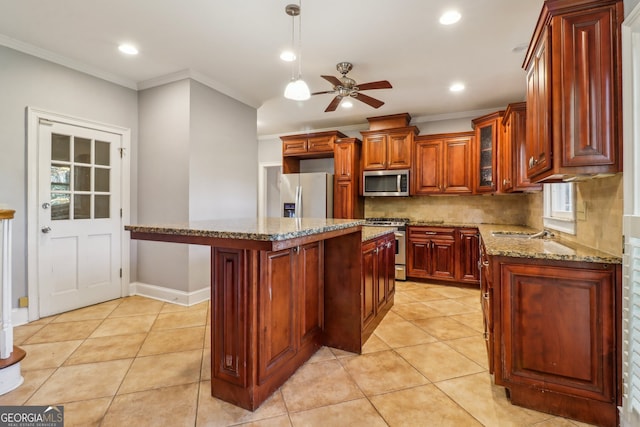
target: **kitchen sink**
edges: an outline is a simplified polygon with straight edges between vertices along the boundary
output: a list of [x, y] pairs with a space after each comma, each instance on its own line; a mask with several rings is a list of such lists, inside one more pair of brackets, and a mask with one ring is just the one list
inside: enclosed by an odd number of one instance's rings
[[516, 238], [520, 238], [527, 239], [531, 238], [534, 234], [523, 233], [521, 232], [496, 231], [491, 233], [493, 237], [501, 237]]

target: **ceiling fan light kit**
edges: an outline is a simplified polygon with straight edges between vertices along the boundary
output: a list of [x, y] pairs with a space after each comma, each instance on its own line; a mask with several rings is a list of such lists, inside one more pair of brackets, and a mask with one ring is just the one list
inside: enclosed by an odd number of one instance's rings
[[371, 82], [358, 85], [355, 80], [345, 75], [352, 70], [353, 66], [350, 62], [339, 62], [335, 67], [342, 76], [338, 78], [334, 76], [330, 76], [322, 75], [321, 77], [333, 85], [333, 89], [329, 91], [324, 91], [311, 93], [311, 95], [330, 94], [336, 95], [324, 111], [327, 112], [335, 111], [343, 98], [351, 97], [368, 105], [376, 109], [383, 105], [384, 102], [359, 92], [363, 90], [382, 89], [389, 89], [393, 86], [386, 80]]
[[290, 4], [285, 7], [285, 11], [287, 15], [292, 17], [292, 28], [291, 49], [293, 53], [294, 50], [295, 17], [298, 16], [298, 28], [299, 32], [298, 39], [298, 49], [297, 56], [294, 52], [291, 62], [295, 61], [296, 57], [298, 62], [298, 74], [296, 78], [295, 73], [295, 64], [292, 63], [292, 76], [291, 80], [287, 85], [284, 92], [284, 97], [291, 100], [302, 101], [310, 98], [310, 91], [306, 82], [302, 79], [301, 70], [301, 0], [300, 1], [300, 5], [294, 4]]

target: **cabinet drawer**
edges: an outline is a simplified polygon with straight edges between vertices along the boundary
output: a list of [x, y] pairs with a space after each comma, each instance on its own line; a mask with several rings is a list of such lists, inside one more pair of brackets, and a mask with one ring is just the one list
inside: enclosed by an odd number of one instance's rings
[[409, 239], [429, 239], [436, 238], [440, 240], [455, 240], [455, 228], [445, 227], [432, 227], [414, 226], [410, 226], [409, 229]]
[[291, 140], [283, 141], [283, 156], [292, 155], [296, 155], [303, 154], [307, 152], [307, 139], [295, 139]]

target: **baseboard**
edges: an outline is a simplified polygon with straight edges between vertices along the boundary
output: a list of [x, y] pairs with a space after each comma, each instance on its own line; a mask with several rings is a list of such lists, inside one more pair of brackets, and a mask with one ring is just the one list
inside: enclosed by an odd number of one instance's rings
[[22, 308], [13, 308], [12, 311], [12, 323], [14, 327], [17, 326], [23, 325], [29, 323], [29, 316], [28, 309], [29, 308], [26, 307]]
[[210, 296], [210, 288], [208, 287], [191, 292], [187, 292], [139, 282], [132, 282], [129, 286], [129, 295], [136, 295], [185, 306], [190, 306], [209, 300]]

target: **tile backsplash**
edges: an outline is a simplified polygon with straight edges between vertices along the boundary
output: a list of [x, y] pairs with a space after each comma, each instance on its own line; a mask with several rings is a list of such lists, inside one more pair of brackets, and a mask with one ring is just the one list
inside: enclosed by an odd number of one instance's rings
[[427, 196], [405, 197], [365, 197], [365, 217], [393, 217], [408, 218], [415, 220], [441, 221], [463, 224], [490, 223], [526, 225], [528, 220], [528, 207], [531, 197], [526, 194], [515, 194], [511, 195], [457, 196]]
[[[434, 196], [365, 198], [365, 217], [405, 217], [414, 220], [440, 221], [463, 224], [495, 223], [500, 224], [526, 225], [536, 229], [543, 229], [543, 199], [542, 192], [518, 194], [473, 196]], [[577, 222], [577, 235], [558, 233], [561, 239], [571, 241], [616, 255], [622, 256], [623, 177], [621, 173], [612, 177], [596, 179], [576, 183], [576, 205], [579, 210], [586, 206], [586, 211], [584, 217], [579, 216]]]

